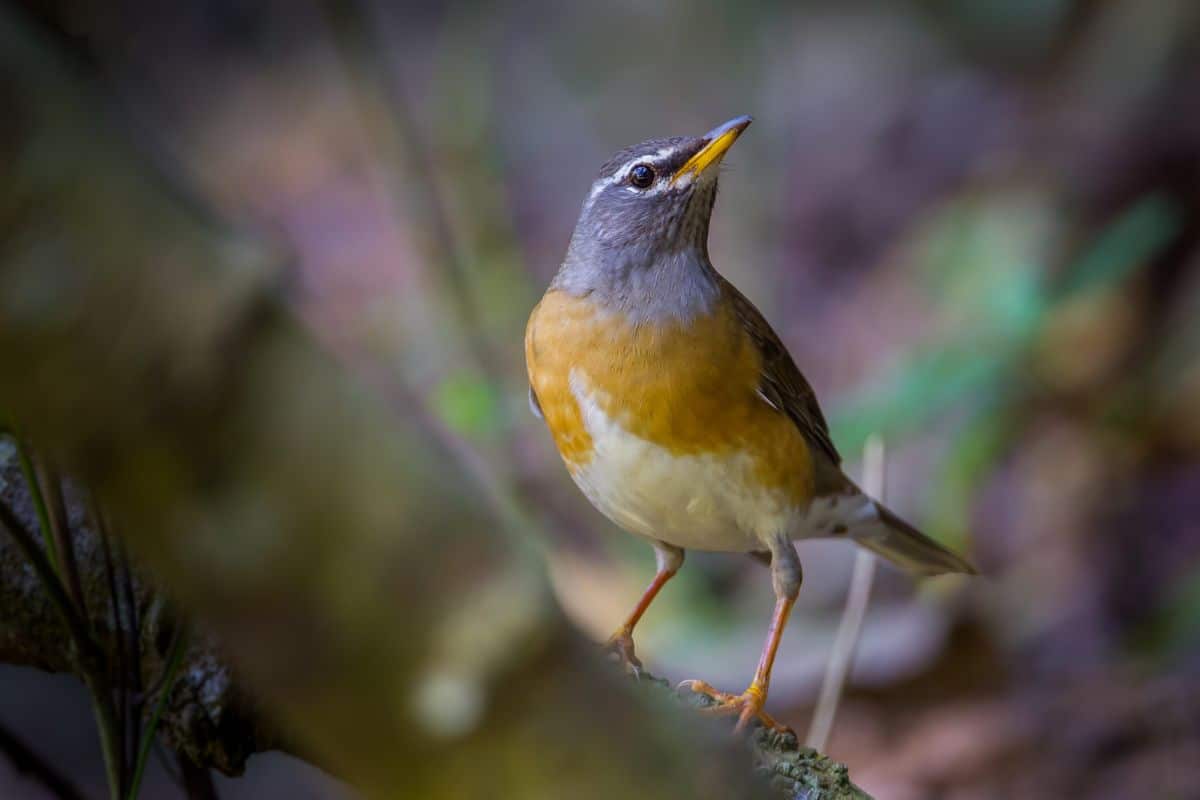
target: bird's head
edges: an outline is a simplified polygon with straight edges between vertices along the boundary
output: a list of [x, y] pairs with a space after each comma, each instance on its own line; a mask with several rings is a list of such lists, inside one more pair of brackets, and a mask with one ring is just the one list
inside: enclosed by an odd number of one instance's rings
[[752, 121], [748, 115], [732, 119], [699, 137], [653, 139], [625, 148], [608, 160], [602, 167], [585, 200], [564, 264], [557, 281], [560, 287], [590, 293], [613, 293], [630, 302], [637, 302], [637, 289], [672, 283], [670, 272], [685, 278], [689, 261], [708, 270], [707, 236], [717, 185], [717, 169], [728, 149]]

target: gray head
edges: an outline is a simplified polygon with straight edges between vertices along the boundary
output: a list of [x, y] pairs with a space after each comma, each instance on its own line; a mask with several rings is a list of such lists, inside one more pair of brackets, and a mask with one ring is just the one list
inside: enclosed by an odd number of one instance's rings
[[638, 319], [673, 317], [683, 320], [707, 311], [718, 294], [716, 276], [707, 254], [707, 235], [717, 187], [717, 168], [727, 150], [752, 120], [745, 116], [728, 121], [703, 136], [654, 139], [623, 149], [603, 165], [585, 201], [565, 259], [553, 284], [554, 288], [589, 297]]

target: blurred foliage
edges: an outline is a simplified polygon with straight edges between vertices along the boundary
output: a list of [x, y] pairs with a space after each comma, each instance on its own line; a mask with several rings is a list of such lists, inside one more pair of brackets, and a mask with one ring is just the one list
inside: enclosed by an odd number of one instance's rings
[[[1054, 271], [1044, 226], [1054, 211], [1020, 196], [966, 201], [940, 213], [924, 235], [919, 258], [932, 315], [947, 322], [934, 343], [922, 346], [910, 360], [895, 366], [883, 383], [852, 395], [831, 420], [835, 436], [848, 453], [856, 451], [873, 431], [900, 440], [956, 409], [970, 409], [947, 439], [949, 445], [930, 496], [936, 501], [931, 530], [960, 548], [970, 527], [971, 502], [983, 482], [1018, 438], [1018, 416], [1032, 393], [1045, 389], [1034, 378], [1039, 347], [1048, 335], [1047, 327], [1095, 294], [1113, 291], [1151, 264], [1179, 234], [1181, 214], [1166, 198], [1151, 194], [1117, 216], [1077, 257], [1067, 263], [1058, 287], [1047, 286]], [[1086, 361], [1087, 353], [1074, 353], [1073, 357]]]
[[502, 419], [494, 387], [482, 375], [467, 373], [462, 373], [447, 378], [435, 390], [433, 399], [435, 407], [454, 431], [468, 437], [482, 437], [497, 432]]

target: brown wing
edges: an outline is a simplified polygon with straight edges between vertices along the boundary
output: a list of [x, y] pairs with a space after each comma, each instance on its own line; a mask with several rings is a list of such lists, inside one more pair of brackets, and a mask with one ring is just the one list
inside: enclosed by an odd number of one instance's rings
[[782, 342], [758, 310], [736, 287], [721, 277], [724, 290], [731, 299], [736, 312], [746, 331], [761, 355], [762, 365], [758, 392], [763, 399], [774, 408], [792, 419], [804, 436], [827, 455], [835, 465], [840, 464], [841, 459], [831, 439], [826, 421], [818, 404], [814, 391], [797, 367]]

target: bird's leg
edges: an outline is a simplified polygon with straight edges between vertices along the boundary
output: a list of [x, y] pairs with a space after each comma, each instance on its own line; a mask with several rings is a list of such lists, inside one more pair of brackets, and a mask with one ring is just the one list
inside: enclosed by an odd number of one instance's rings
[[691, 690], [707, 695], [716, 702], [705, 711], [718, 714], [736, 714], [739, 718], [734, 732], [742, 731], [751, 719], [757, 718], [765, 726], [777, 731], [791, 732], [788, 728], [775, 720], [763, 710], [769, 687], [771, 673], [783, 631], [797, 596], [802, 578], [801, 566], [791, 541], [778, 536], [771, 546], [772, 560], [771, 565], [773, 586], [776, 596], [776, 603], [766, 641], [751, 684], [740, 696], [722, 692], [701, 681], [684, 682]]
[[657, 569], [656, 574], [623, 624], [608, 640], [606, 648], [618, 658], [627, 670], [635, 674], [640, 674], [641, 662], [635, 655], [632, 634], [637, 623], [665, 584], [676, 574], [684, 560], [684, 550], [661, 542], [654, 542]]

